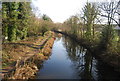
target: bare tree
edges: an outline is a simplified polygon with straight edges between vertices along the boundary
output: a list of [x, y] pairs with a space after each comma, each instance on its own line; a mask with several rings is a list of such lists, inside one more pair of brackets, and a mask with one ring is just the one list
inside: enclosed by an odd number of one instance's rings
[[116, 2], [117, 1], [111, 1], [107, 2], [103, 2], [98, 4], [99, 8], [101, 11], [101, 13], [99, 15], [103, 17], [107, 18], [108, 25], [110, 25], [112, 22], [113, 21], [119, 26], [120, 26], [119, 22], [116, 18], [115, 19], [116, 15], [120, 15], [120, 12], [118, 10], [120, 3], [120, 1]]
[[119, 15], [118, 8], [120, 4], [120, 1], [116, 2], [114, 1], [110, 1], [108, 2], [101, 3], [98, 5], [101, 11], [101, 13], [99, 14], [101, 17], [105, 17], [107, 20], [107, 26], [104, 27], [103, 30], [101, 38], [101, 44], [102, 48], [109, 49], [109, 48], [114, 46], [115, 48], [115, 41], [114, 43], [115, 39], [116, 36], [112, 25], [113, 25], [113, 21], [118, 25], [120, 26], [120, 25], [117, 18], [115, 18], [117, 14], [118, 15]]

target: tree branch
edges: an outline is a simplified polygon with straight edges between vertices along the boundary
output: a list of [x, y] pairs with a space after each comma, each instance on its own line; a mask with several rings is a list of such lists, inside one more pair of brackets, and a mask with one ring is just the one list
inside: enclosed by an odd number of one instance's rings
[[[119, 25], [119, 22], [114, 19], [115, 18], [109, 17], [114, 21], [115, 21], [116, 24]], [[99, 14], [101, 16], [108, 18], [108, 16]]]

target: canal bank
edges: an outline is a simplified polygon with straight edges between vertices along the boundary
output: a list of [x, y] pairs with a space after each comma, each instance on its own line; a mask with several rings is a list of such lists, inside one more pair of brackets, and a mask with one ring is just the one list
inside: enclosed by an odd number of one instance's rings
[[[16, 42], [17, 43], [7, 43], [3, 45], [4, 49], [3, 52], [4, 56], [5, 54], [11, 56], [11, 58], [4, 59], [2, 60], [6, 60], [2, 63], [9, 64], [9, 65], [3, 67], [2, 72], [3, 79], [29, 79], [34, 78], [34, 77], [38, 70], [41, 66], [40, 66], [43, 62], [43, 61], [47, 60], [50, 55], [53, 44], [55, 39], [54, 34], [53, 32], [49, 31], [48, 33], [47, 31], [43, 37], [38, 36], [38, 37], [29, 38], [25, 40]], [[8, 45], [12, 49], [7, 50]], [[7, 68], [12, 67], [9, 69]], [[9, 62], [6, 61], [9, 60]], [[11, 62], [11, 64], [8, 63]]]

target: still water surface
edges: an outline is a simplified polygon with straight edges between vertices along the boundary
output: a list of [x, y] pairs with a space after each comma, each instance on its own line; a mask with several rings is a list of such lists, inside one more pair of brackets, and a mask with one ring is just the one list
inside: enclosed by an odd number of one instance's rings
[[72, 40], [69, 39], [69, 38], [62, 36], [64, 37], [57, 37], [55, 41], [54, 42], [51, 55], [49, 59], [48, 60], [44, 62], [42, 67], [37, 74], [37, 79], [94, 79], [96, 81], [100, 80], [101, 81], [104, 79], [112, 79], [116, 80], [120, 79], [120, 73], [115, 72], [114, 69], [99, 61], [93, 57], [92, 57], [90, 52], [87, 51], [87, 49], [85, 49], [77, 44], [77, 43]]

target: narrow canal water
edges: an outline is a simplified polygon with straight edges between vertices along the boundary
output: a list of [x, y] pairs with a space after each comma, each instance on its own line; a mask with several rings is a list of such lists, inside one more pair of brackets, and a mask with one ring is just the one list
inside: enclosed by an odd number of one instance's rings
[[37, 79], [91, 79], [97, 81], [102, 81], [104, 79], [108, 79], [108, 81], [111, 79], [117, 80], [120, 79], [120, 73], [115, 72], [114, 69], [99, 61], [93, 57], [92, 57], [90, 52], [85, 49], [77, 44], [77, 43], [72, 40], [71, 40], [68, 38], [63, 36], [61, 37], [57, 37], [53, 44], [52, 53], [49, 59], [44, 62], [42, 67], [37, 74]]

